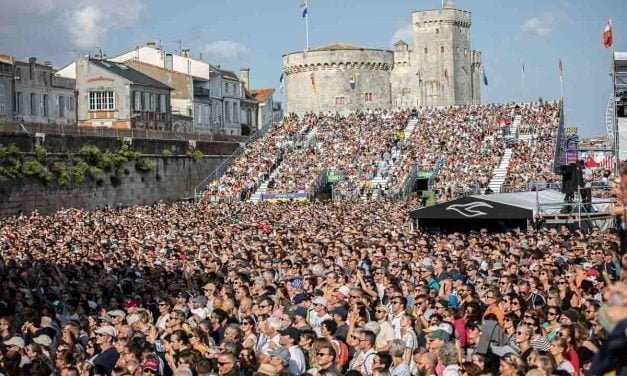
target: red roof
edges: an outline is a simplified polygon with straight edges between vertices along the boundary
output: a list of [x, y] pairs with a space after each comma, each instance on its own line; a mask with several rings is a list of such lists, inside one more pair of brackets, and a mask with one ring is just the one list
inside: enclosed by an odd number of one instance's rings
[[275, 91], [275, 89], [273, 88], [266, 88], [264, 89], [254, 89], [250, 90], [250, 94], [254, 97], [254, 99], [260, 102], [264, 102], [269, 98], [270, 98]]

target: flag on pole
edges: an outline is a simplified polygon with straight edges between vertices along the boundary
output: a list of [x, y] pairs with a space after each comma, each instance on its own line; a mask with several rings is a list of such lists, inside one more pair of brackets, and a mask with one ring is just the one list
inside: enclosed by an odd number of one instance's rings
[[559, 58], [558, 62], [558, 66], [560, 77], [561, 82], [563, 79], [563, 66], [561, 58]]
[[279, 79], [280, 85], [280, 91], [282, 95], [284, 91], [284, 75], [285, 74], [281, 73], [280, 80]]
[[312, 88], [315, 93], [317, 89], [316, 86], [315, 76], [314, 72], [311, 72], [310, 76]]
[[613, 43], [613, 27], [612, 22], [613, 21], [609, 20], [604, 29], [602, 38], [603, 40], [603, 44], [605, 48], [609, 48], [612, 47]]
[[522, 66], [522, 75], [524, 79], [525, 76], [525, 65], [523, 61]]
[[485, 69], [482, 65], [482, 72], [483, 82], [485, 86], [488, 86], [488, 81], [487, 76], [485, 72]]
[[307, 0], [303, 0], [303, 2], [301, 4], [301, 8], [303, 8], [302, 14], [302, 18], [306, 18], [308, 14], [308, 7]]
[[605, 155], [605, 156], [601, 162], [600, 163], [601, 166], [605, 169], [611, 170], [615, 168], [616, 166], [616, 160], [615, 156], [611, 155]]

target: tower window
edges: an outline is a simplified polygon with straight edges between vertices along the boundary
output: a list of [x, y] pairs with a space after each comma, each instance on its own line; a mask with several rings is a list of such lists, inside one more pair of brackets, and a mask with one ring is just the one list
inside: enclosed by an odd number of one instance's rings
[[436, 28], [435, 30], [435, 34], [439, 34], [439, 28]]
[[444, 54], [444, 46], [441, 46], [441, 50], [440, 48], [442, 54], [443, 52]]
[[428, 48], [424, 48], [424, 53], [427, 54], [428, 52]]

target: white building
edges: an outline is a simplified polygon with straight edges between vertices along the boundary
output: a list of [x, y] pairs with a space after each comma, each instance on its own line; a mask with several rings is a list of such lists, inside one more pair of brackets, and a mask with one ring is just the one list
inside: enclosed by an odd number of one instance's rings
[[[226, 71], [203, 61], [191, 58], [190, 51], [184, 49], [180, 55], [168, 53], [154, 43], [147, 43], [146, 45], [108, 59], [112, 61], [132, 64], [134, 68], [159, 80], [175, 88], [172, 97], [172, 115], [186, 116], [193, 120], [194, 131], [204, 133], [210, 132], [220, 134], [241, 135], [241, 127], [239, 123], [240, 93], [239, 78], [232, 72]], [[176, 90], [176, 85], [172, 85], [172, 77], [167, 77], [166, 81], [163, 80], [163, 75], [157, 72], [155, 77], [153, 67], [182, 74], [191, 78], [188, 90]], [[72, 78], [76, 77], [75, 66], [73, 62], [57, 72], [57, 75]]]

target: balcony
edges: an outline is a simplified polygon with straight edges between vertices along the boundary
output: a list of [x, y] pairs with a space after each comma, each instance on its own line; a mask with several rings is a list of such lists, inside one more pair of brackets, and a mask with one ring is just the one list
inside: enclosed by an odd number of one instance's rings
[[205, 88], [198, 87], [194, 87], [194, 96], [195, 98], [204, 99], [209, 99], [210, 97], [210, 90]]

